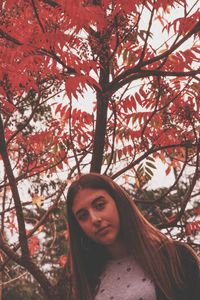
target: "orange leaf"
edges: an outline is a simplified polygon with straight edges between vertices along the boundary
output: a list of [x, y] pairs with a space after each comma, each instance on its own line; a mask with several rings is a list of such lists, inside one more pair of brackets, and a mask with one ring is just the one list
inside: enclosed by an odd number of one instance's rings
[[58, 263], [59, 261], [60, 266], [62, 266], [62, 267], [66, 264], [68, 260], [68, 256], [62, 255], [59, 257]]
[[171, 169], [171, 165], [170, 167], [169, 165], [165, 172], [166, 174], [166, 176], [170, 173]]
[[195, 214], [200, 215], [200, 207], [199, 207], [195, 209], [194, 212]]
[[29, 250], [31, 255], [37, 254], [36, 253], [39, 249], [39, 241], [38, 237], [34, 236], [32, 236], [28, 241]]
[[186, 224], [186, 228], [185, 226], [186, 231], [186, 235], [195, 235], [196, 231], [200, 231], [200, 221], [196, 221]]

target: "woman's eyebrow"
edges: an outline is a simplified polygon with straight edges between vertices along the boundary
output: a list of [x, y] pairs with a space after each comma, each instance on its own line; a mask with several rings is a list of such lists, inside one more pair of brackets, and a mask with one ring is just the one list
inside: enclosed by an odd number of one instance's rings
[[[94, 199], [92, 200], [91, 205], [95, 204], [95, 202], [101, 199], [104, 199], [104, 196], [100, 195], [101, 196], [98, 196]], [[80, 213], [86, 210], [85, 208], [81, 208], [76, 212], [75, 213], [76, 216]]]
[[104, 197], [103, 195], [99, 195], [101, 196], [97, 196], [92, 202], [92, 205], [97, 201], [105, 198]]

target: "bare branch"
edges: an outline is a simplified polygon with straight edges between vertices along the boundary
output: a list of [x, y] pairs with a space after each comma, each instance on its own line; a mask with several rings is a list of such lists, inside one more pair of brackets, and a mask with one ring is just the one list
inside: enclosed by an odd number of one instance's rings
[[60, 7], [61, 5], [55, 1], [49, 0], [44, 0], [45, 3], [55, 8], [56, 7]]
[[70, 140], [70, 144], [72, 148], [73, 154], [74, 152], [74, 157], [75, 159], [78, 172], [79, 176], [81, 174], [80, 167], [77, 156], [76, 150], [74, 144], [74, 137], [72, 137], [72, 128], [71, 124], [72, 114], [72, 101], [70, 98], [70, 102], [69, 117], [69, 126]]
[[131, 75], [121, 79], [121, 81], [117, 82], [115, 80], [110, 83], [106, 88], [106, 90], [104, 90], [104, 93], [113, 93], [117, 90], [124, 86], [124, 85], [129, 83], [138, 79], [145, 78], [150, 76], [154, 76], [173, 77], [194, 77], [199, 74], [200, 74], [200, 70], [196, 70], [179, 72], [173, 71], [175, 72], [156, 70], [147, 70], [135, 69], [135, 72], [132, 73], [135, 73]]
[[21, 246], [22, 254], [23, 258], [28, 258], [29, 256], [29, 252], [26, 234], [26, 232], [23, 213], [22, 207], [18, 190], [14, 175], [12, 169], [8, 155], [6, 147], [6, 145], [4, 133], [4, 129], [2, 119], [0, 115], [0, 153], [2, 157], [4, 164], [5, 168], [11, 188], [14, 201], [16, 210], [18, 224], [19, 230], [19, 238]]
[[[152, 26], [152, 23], [155, 10], [155, 6], [153, 6], [151, 13], [151, 14], [149, 22], [147, 31], [145, 40], [144, 44], [140, 58], [139, 63], [138, 62], [139, 66], [142, 62], [145, 56], [145, 51], [147, 47], [147, 43], [149, 38], [151, 26]], [[154, 4], [155, 4], [155, 0], [154, 0]]]
[[[141, 68], [149, 65], [166, 57], [167, 57], [178, 48], [187, 40], [193, 35], [197, 33], [200, 29], [200, 22], [198, 22], [193, 28], [191, 31], [184, 35], [185, 36], [181, 39], [169, 49], [167, 50], [163, 53], [146, 61], [144, 61], [134, 67], [127, 70], [123, 72], [113, 80], [107, 88], [107, 90], [112, 91], [110, 90], [115, 90], [114, 87], [117, 86], [117, 89], [122, 86], [123, 86], [123, 84], [119, 86], [118, 84], [122, 81], [126, 82], [127, 84], [127, 78], [128, 76], [141, 71]], [[161, 75], [161, 73], [158, 74], [161, 76], [194, 76], [195, 75], [200, 73], [195, 71], [190, 71], [193, 72], [189, 75], [190, 72], [165, 72]], [[159, 70], [153, 70], [156, 72]], [[136, 78], [141, 78], [144, 76]], [[156, 75], [156, 73], [153, 74]]]
[[5, 281], [1, 283], [0, 282], [0, 286], [4, 286], [19, 280], [21, 278], [26, 275], [27, 275], [28, 272], [27, 271], [23, 273], [16, 277], [9, 280], [5, 282]]
[[151, 154], [159, 151], [162, 150], [173, 148], [179, 148], [177, 147], [188, 148], [198, 147], [200, 146], [200, 142], [193, 144], [189, 141], [185, 142], [183, 142], [178, 144], [174, 144], [163, 146], [161, 146], [157, 147], [153, 146], [149, 149], [142, 155], [138, 158], [132, 162], [127, 166], [123, 168], [114, 174], [112, 176], [113, 180], [114, 179], [118, 177], [122, 174], [134, 167], [134, 166], [138, 164], [147, 157]]
[[199, 147], [197, 147], [197, 154], [196, 165], [196, 169], [194, 174], [187, 192], [182, 202], [180, 211], [177, 213], [176, 217], [173, 221], [164, 223], [165, 224], [160, 224], [159, 223], [158, 228], [166, 228], [171, 227], [178, 223], [181, 219], [185, 211], [187, 205], [190, 199], [194, 188], [198, 178], [199, 178]]
[[10, 41], [15, 44], [18, 45], [23, 45], [23, 43], [18, 40], [5, 32], [1, 29], [0, 30], [0, 35], [1, 37], [6, 39], [6, 40]]
[[45, 32], [45, 31], [39, 16], [37, 8], [35, 4], [35, 1], [33, 0], [31, 0], [35, 15], [39, 25], [43, 32], [44, 34]]
[[114, 153], [115, 144], [116, 130], [117, 116], [116, 111], [115, 102], [111, 100], [111, 105], [112, 103], [114, 117], [113, 132], [112, 144], [111, 151], [110, 159], [108, 163], [107, 167], [104, 173], [105, 174], [106, 174], [112, 162]]

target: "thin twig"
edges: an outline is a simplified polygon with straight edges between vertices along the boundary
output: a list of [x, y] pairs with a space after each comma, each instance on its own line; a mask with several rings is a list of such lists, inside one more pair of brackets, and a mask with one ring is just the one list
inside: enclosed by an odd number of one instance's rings
[[[188, 33], [184, 35], [182, 39], [181, 39], [175, 44], [163, 53], [159, 55], [142, 62], [140, 65], [137, 65], [123, 72], [118, 76], [108, 85], [107, 90], [115, 90], [113, 86], [117, 86], [117, 90], [119, 88], [119, 84], [121, 81], [125, 83], [127, 83], [127, 76], [131, 75], [137, 72], [141, 71], [141, 67], [143, 67], [147, 66], [164, 58], [168, 56], [183, 44], [183, 43], [200, 30], [200, 22], [197, 22], [193, 28]], [[169, 74], [174, 74], [174, 76], [188, 76], [187, 73], [190, 74], [187, 72], [164, 72], [163, 75], [168, 76], [173, 76]], [[198, 72], [192, 71], [193, 75], [199, 74]], [[161, 73], [156, 73], [160, 75], [162, 76]], [[159, 70], [154, 70], [155, 72]], [[155, 73], [154, 73], [155, 76], [157, 74]], [[193, 76], [192, 75], [188, 75], [191, 76]], [[143, 77], [138, 77], [141, 78]], [[120, 85], [121, 86], [124, 84]]]
[[45, 31], [42, 23], [40, 19], [36, 5], [35, 6], [35, 1], [33, 0], [31, 0], [35, 15], [39, 25], [42, 30], [43, 33], [45, 33]]
[[113, 158], [115, 145], [116, 129], [117, 117], [115, 103], [114, 101], [111, 101], [111, 104], [113, 108], [114, 119], [113, 130], [113, 136], [112, 143], [111, 152], [110, 159], [108, 163], [107, 167], [104, 173], [105, 174], [106, 174], [112, 162]]
[[199, 178], [199, 150], [197, 146], [197, 154], [196, 165], [196, 169], [189, 187], [187, 193], [186, 193], [184, 198], [182, 202], [180, 211], [177, 213], [176, 217], [173, 221], [164, 223], [165, 224], [159, 224], [158, 227], [164, 229], [162, 228], [167, 228], [171, 226], [173, 226], [178, 223], [181, 219], [185, 211], [187, 205], [191, 197], [192, 192], [194, 188], [198, 178]]
[[142, 155], [138, 158], [132, 162], [127, 166], [118, 171], [114, 174], [112, 176], [113, 180], [114, 179], [118, 177], [122, 174], [134, 167], [134, 166], [138, 164], [147, 157], [151, 154], [159, 151], [167, 149], [180, 147], [185, 148], [189, 148], [198, 147], [200, 146], [200, 142], [193, 144], [189, 141], [188, 141], [177, 144], [173, 144], [164, 146], [159, 146], [157, 147], [153, 146], [149, 149]]
[[79, 176], [81, 173], [80, 168], [77, 156], [76, 150], [74, 145], [74, 141], [72, 135], [72, 128], [71, 124], [72, 120], [72, 99], [70, 99], [69, 117], [69, 127], [70, 139], [72, 150], [74, 154], [74, 157], [75, 159], [78, 172]]
[[[151, 13], [150, 19], [148, 24], [148, 28], [146, 33], [146, 37], [144, 43], [144, 44], [140, 58], [138, 64], [139, 65], [141, 64], [145, 56], [145, 52], [147, 47], [147, 43], [149, 38], [151, 26], [152, 26], [153, 18], [155, 10], [155, 6], [153, 6]], [[155, 5], [155, 0], [153, 1], [154, 3]]]
[[26, 275], [27, 275], [28, 272], [27, 271], [23, 273], [15, 278], [13, 278], [8, 281], [0, 283], [0, 286], [4, 286], [8, 284], [12, 283], [18, 280], [22, 277]]

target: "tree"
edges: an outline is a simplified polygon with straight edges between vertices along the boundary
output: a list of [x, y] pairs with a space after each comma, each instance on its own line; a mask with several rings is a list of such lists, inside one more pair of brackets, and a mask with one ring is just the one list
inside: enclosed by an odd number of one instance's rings
[[[181, 201], [172, 206], [160, 219], [157, 225], [161, 228], [169, 228], [182, 226], [185, 236], [198, 232], [200, 224], [192, 210], [193, 221], [186, 219], [186, 206], [190, 202], [199, 181], [199, 134], [200, 130], [199, 115], [199, 35], [200, 29], [198, 5], [197, 1], [177, 0], [164, 1], [86, 0], [56, 0], [18, 0], [1, 0], [0, 41], [1, 62], [0, 67], [0, 150], [3, 172], [0, 185], [1, 191], [1, 231], [0, 238], [1, 260], [1, 272], [12, 261], [29, 272], [42, 287], [45, 297], [49, 299], [65, 299], [71, 277], [66, 267], [59, 268], [65, 261], [66, 240], [63, 244], [63, 250], [58, 254], [57, 244], [67, 233], [67, 225], [62, 211], [65, 192], [70, 181], [78, 174], [89, 171], [109, 174], [114, 178], [120, 178], [126, 182], [132, 182], [132, 191], [140, 190], [152, 177], [158, 157], [167, 166], [166, 176], [171, 170], [175, 170], [175, 182], [171, 188], [160, 196], [161, 202], [178, 186], [186, 168], [190, 167], [193, 171], [186, 190], [180, 195]], [[53, 261], [54, 269], [59, 267], [56, 278], [43, 268], [43, 257], [47, 250], [48, 256], [55, 255]], [[181, 16], [173, 17], [174, 11], [178, 11]], [[17, 241], [12, 239], [12, 232], [18, 237]], [[199, 216], [199, 208], [195, 207], [195, 214]], [[153, 205], [149, 202], [149, 209], [155, 209]], [[45, 235], [46, 240], [40, 238], [41, 233]], [[80, 106], [88, 102], [88, 108]], [[52, 237], [49, 228], [54, 228]], [[64, 177], [58, 176], [63, 171]], [[162, 35], [157, 36], [159, 29]]]

